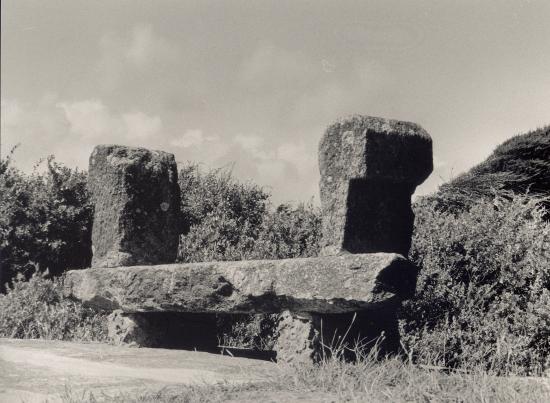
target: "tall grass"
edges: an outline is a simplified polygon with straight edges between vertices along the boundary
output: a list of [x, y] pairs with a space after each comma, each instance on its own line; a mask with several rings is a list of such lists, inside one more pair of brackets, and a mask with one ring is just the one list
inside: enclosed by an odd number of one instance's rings
[[473, 368], [468, 372], [462, 371], [445, 372], [433, 367], [415, 365], [412, 361], [395, 357], [379, 359], [372, 349], [368, 354], [357, 350], [358, 362], [350, 363], [338, 359], [339, 353], [335, 350], [318, 364], [303, 362], [292, 364], [278, 364], [259, 375], [264, 381], [246, 384], [180, 385], [167, 386], [159, 390], [152, 389], [133, 392], [104, 393], [100, 391], [78, 391], [68, 388], [63, 400], [68, 403], [105, 401], [114, 402], [231, 402], [280, 401], [336, 402], [473, 402], [517, 403], [550, 401], [550, 385], [548, 380], [516, 377], [512, 371], [499, 376], [481, 367]]
[[337, 359], [338, 354], [332, 354], [318, 365], [303, 363], [288, 367], [282, 366], [279, 375], [273, 379], [273, 389], [284, 388], [297, 391], [316, 391], [334, 397], [332, 401], [351, 402], [381, 402], [385, 401], [398, 402], [425, 401], [452, 402], [524, 402], [547, 401], [550, 397], [550, 388], [544, 380], [528, 380], [515, 377], [513, 371], [499, 376], [481, 366], [472, 368], [467, 372], [455, 371], [445, 372], [433, 366], [419, 366], [408, 360], [403, 360], [398, 357], [379, 359], [372, 351], [367, 354], [355, 351], [360, 358], [357, 362], [350, 363]]
[[107, 341], [107, 333], [105, 315], [83, 307], [79, 302], [64, 299], [60, 280], [47, 280], [40, 273], [36, 272], [27, 282], [20, 275], [8, 289], [5, 295], [0, 294], [0, 337], [19, 338], [35, 338], [55, 340], [100, 341]]

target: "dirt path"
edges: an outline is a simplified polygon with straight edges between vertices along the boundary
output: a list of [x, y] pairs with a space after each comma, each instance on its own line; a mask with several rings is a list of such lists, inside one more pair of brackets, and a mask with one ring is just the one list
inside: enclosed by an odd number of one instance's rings
[[60, 401], [67, 388], [75, 395], [90, 391], [101, 391], [107, 393], [141, 390], [159, 390], [164, 387], [178, 385], [212, 385], [223, 383], [230, 385], [265, 381], [268, 372], [274, 370], [275, 364], [264, 361], [228, 357], [214, 354], [176, 350], [127, 348], [98, 344], [87, 344], [53, 341], [0, 339], [0, 402], [41, 402], [47, 400], [51, 402]]

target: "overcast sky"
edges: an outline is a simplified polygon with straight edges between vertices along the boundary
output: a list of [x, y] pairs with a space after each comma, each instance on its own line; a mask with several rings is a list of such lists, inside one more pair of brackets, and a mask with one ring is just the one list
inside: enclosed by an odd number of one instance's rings
[[325, 127], [338, 117], [355, 113], [419, 122], [433, 136], [435, 171], [419, 190], [424, 194], [487, 157], [495, 146], [511, 136], [550, 123], [550, 1], [265, 1], [45, 1], [1, 0], [1, 112], [2, 154], [19, 142], [15, 164], [28, 171], [39, 158], [52, 154], [67, 165], [85, 168], [94, 144], [115, 143], [172, 151], [179, 162], [196, 161], [212, 168], [234, 163], [234, 174], [241, 179], [249, 179], [270, 189], [276, 202], [307, 200], [318, 193], [317, 145]]

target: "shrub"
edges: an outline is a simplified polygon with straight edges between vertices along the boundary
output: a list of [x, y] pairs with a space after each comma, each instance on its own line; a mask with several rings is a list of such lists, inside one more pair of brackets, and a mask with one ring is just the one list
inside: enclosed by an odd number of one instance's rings
[[0, 170], [0, 267], [2, 268], [0, 276], [0, 286], [9, 281], [19, 272], [28, 278], [37, 265], [42, 272], [48, 270], [51, 275], [58, 275], [68, 269], [83, 268], [89, 266], [91, 259], [91, 227], [93, 215], [93, 208], [90, 202], [86, 184], [87, 173], [68, 168], [55, 162], [54, 157], [49, 157], [46, 162], [46, 172], [40, 173], [35, 170], [31, 175], [25, 174], [13, 167], [9, 158], [3, 161]]
[[258, 237], [259, 227], [267, 211], [269, 195], [258, 186], [253, 184], [242, 184], [233, 179], [230, 169], [219, 169], [202, 172], [197, 164], [188, 164], [179, 171], [179, 182], [181, 190], [182, 203], [181, 207], [184, 218], [190, 225], [190, 231], [181, 238], [178, 256], [178, 260], [187, 262], [217, 260], [240, 260], [242, 246], [249, 239], [254, 239]]
[[178, 259], [184, 262], [195, 262], [216, 260], [275, 259], [313, 256], [317, 255], [320, 233], [320, 212], [309, 203], [295, 206], [284, 204], [273, 210], [270, 201], [270, 195], [257, 185], [237, 182], [231, 175], [231, 171], [227, 169], [220, 169], [202, 172], [197, 165], [187, 165], [180, 171], [179, 178], [182, 196], [182, 211], [185, 218], [191, 225], [188, 233], [181, 238]]
[[430, 359], [435, 353], [441, 360], [442, 365], [453, 367], [467, 367], [483, 365], [493, 370], [505, 371], [511, 368], [518, 368], [525, 373], [535, 373], [550, 365], [550, 223], [544, 221], [539, 199], [525, 196], [515, 196], [510, 199], [497, 197], [492, 201], [481, 199], [474, 203], [468, 211], [458, 214], [438, 211], [434, 208], [433, 199], [423, 199], [415, 205], [416, 221], [411, 257], [421, 268], [416, 294], [413, 300], [405, 304], [402, 314], [402, 332], [405, 348], [419, 360]]
[[254, 315], [241, 314], [237, 315], [222, 315], [218, 316], [217, 324], [219, 337], [219, 342], [221, 346], [242, 348], [258, 350], [273, 350], [276, 342], [276, 326], [279, 320], [279, 314], [260, 314]]
[[279, 259], [318, 256], [320, 249], [321, 225], [321, 212], [310, 203], [301, 203], [296, 206], [288, 204], [281, 204], [273, 211], [267, 214], [262, 222], [258, 238], [249, 248], [248, 259]]
[[0, 295], [0, 337], [23, 338], [35, 338], [65, 340], [92, 341], [107, 341], [105, 316], [89, 309], [83, 308], [81, 304], [64, 298], [62, 294], [62, 288], [61, 279], [51, 280], [46, 279], [36, 271], [33, 276], [26, 282], [21, 274], [15, 279], [5, 295]]

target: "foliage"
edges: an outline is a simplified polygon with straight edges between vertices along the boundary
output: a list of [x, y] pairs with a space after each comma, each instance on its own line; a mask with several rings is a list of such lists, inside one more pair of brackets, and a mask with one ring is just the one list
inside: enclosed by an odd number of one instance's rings
[[221, 336], [218, 344], [225, 347], [233, 347], [257, 350], [273, 350], [276, 340], [276, 325], [279, 319], [279, 314], [261, 314], [253, 315], [242, 314], [238, 315], [228, 315], [218, 316], [218, 332]]
[[51, 157], [46, 160], [46, 172], [35, 171], [29, 175], [25, 174], [13, 167], [9, 158], [2, 162], [0, 172], [0, 265], [1, 269], [0, 285], [11, 280], [18, 273], [29, 276], [37, 265], [41, 271], [57, 275], [68, 269], [88, 267], [91, 259], [91, 228], [93, 213], [93, 208], [90, 202], [86, 184], [87, 173], [62, 166]]
[[258, 238], [251, 246], [248, 259], [278, 259], [304, 257], [313, 257], [319, 255], [321, 231], [321, 217], [320, 210], [311, 203], [302, 203], [295, 206], [288, 204], [281, 204], [273, 211], [266, 215], [261, 226]]
[[190, 232], [181, 238], [179, 253], [179, 259], [187, 262], [217, 260], [239, 260], [240, 245], [251, 239], [257, 238], [259, 225], [267, 211], [269, 195], [256, 185], [250, 184], [241, 184], [234, 180], [229, 169], [221, 169], [211, 170], [205, 173], [195, 164], [188, 164], [179, 171], [179, 181], [182, 198], [182, 211], [184, 218], [191, 226]]
[[45, 279], [40, 273], [36, 273], [26, 282], [20, 274], [14, 281], [12, 286], [8, 288], [5, 295], [0, 294], [0, 337], [23, 338], [35, 338], [65, 340], [94, 341], [106, 341], [106, 324], [104, 315], [82, 307], [79, 303], [71, 301], [63, 297], [61, 279], [51, 280]]
[[415, 204], [416, 222], [411, 258], [422, 268], [414, 300], [405, 304], [402, 315], [402, 333], [406, 349], [421, 362], [427, 356], [438, 355], [443, 366], [466, 367], [484, 365], [490, 369], [504, 371], [510, 367], [520, 367], [526, 373], [535, 373], [550, 365], [550, 250], [550, 223], [544, 220], [539, 198], [524, 196], [508, 198], [495, 198], [492, 202], [481, 198], [462, 214], [445, 213], [434, 208], [433, 199], [427, 198]]
[[318, 253], [318, 248], [320, 233], [320, 213], [311, 203], [294, 206], [284, 204], [272, 209], [269, 199], [270, 195], [256, 185], [238, 183], [231, 175], [231, 170], [213, 170], [203, 173], [197, 165], [190, 164], [180, 170], [179, 178], [182, 196], [182, 209], [184, 217], [191, 225], [189, 232], [181, 238], [179, 253], [179, 261], [194, 262], [218, 260], [273, 259], [314, 256]]

